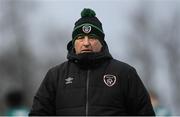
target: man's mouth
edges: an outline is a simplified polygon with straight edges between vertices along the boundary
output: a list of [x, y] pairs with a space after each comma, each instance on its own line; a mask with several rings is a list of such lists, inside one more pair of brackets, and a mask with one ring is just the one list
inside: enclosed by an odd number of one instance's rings
[[81, 51], [83, 52], [81, 53], [87, 52], [91, 52], [93, 51], [89, 49], [85, 49]]

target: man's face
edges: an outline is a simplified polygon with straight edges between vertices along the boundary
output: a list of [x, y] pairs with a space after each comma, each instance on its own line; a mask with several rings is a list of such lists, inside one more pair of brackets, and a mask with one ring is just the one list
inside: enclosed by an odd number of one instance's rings
[[102, 47], [102, 45], [98, 39], [94, 36], [88, 35], [81, 35], [83, 36], [78, 36], [76, 40], [75, 41], [74, 46], [76, 54], [87, 53], [93, 52], [97, 53], [95, 52], [100, 52]]

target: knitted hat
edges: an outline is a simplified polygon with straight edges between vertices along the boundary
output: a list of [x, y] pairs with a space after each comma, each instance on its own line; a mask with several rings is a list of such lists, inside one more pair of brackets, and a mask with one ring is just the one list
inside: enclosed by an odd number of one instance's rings
[[72, 35], [72, 43], [74, 43], [75, 39], [80, 35], [86, 34], [87, 35], [91, 34], [97, 36], [101, 43], [102, 42], [104, 41], [104, 37], [105, 35], [103, 31], [102, 24], [96, 16], [96, 14], [93, 10], [88, 8], [84, 8], [82, 12], [81, 13], [81, 17], [77, 22], [76, 20]]

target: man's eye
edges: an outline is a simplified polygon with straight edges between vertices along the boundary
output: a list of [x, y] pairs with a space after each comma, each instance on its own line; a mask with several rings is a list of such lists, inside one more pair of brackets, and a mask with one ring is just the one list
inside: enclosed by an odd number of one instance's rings
[[78, 36], [77, 39], [83, 39], [85, 37], [83, 36]]

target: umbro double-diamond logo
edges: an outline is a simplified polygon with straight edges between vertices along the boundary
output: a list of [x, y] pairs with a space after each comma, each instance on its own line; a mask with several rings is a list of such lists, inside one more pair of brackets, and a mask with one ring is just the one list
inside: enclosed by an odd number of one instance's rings
[[74, 78], [70, 77], [69, 77], [65, 79], [65, 84], [69, 84], [72, 83], [72, 82]]

